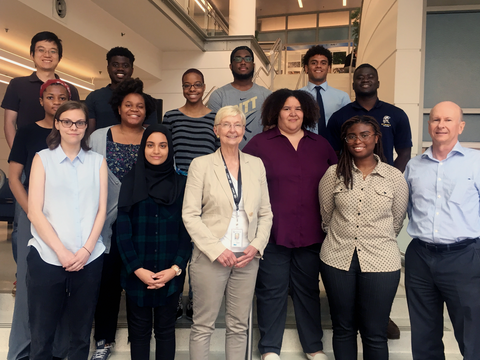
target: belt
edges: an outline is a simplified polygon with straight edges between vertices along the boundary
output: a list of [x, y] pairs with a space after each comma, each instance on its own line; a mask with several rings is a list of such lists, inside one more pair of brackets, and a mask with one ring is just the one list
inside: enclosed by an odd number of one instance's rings
[[476, 242], [479, 238], [471, 239], [466, 239], [459, 242], [454, 243], [450, 244], [436, 244], [423, 241], [417, 238], [415, 238], [421, 246], [431, 251], [436, 252], [444, 252], [455, 251], [460, 250], [465, 248], [469, 245]]

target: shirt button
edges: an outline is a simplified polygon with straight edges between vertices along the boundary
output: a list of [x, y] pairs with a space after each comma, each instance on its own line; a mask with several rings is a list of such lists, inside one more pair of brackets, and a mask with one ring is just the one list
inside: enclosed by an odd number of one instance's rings
[[359, 200], [360, 202], [362, 201], [360, 200]]
[[360, 213], [357, 214], [360, 215]]
[[355, 240], [357, 240], [357, 237], [355, 237]]
[[441, 178], [438, 178], [438, 181], [441, 181]]
[[360, 189], [363, 191], [363, 188]]
[[356, 227], [359, 228], [358, 224]]
[[443, 165], [443, 163], [441, 162], [438, 164]]
[[157, 213], [156, 215], [155, 213], [155, 217], [158, 217]]
[[438, 198], [441, 198], [440, 194], [439, 196], [438, 194]]
[[155, 235], [159, 234], [157, 233], [159, 232], [155, 232]]
[[439, 212], [436, 212], [436, 215], [439, 215]]
[[435, 233], [438, 233], [438, 230], [435, 230]]

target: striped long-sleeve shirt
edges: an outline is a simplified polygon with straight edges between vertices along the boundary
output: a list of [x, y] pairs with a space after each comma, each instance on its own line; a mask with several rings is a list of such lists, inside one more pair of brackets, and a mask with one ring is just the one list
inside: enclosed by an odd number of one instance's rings
[[194, 118], [187, 116], [177, 109], [166, 112], [164, 116], [163, 123], [172, 133], [175, 161], [177, 168], [185, 172], [188, 172], [189, 165], [194, 158], [212, 153], [220, 146], [213, 130], [215, 116], [215, 112], [211, 112], [200, 118]]

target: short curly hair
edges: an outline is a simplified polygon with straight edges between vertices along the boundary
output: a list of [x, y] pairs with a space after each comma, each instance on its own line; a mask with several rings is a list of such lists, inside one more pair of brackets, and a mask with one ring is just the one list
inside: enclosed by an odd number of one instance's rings
[[326, 49], [325, 47], [320, 45], [315, 45], [317, 46], [312, 46], [306, 53], [303, 58], [302, 63], [303, 61], [303, 67], [305, 67], [309, 62], [310, 58], [316, 55], [322, 55], [326, 57], [328, 61], [328, 65], [331, 66], [333, 61], [333, 56], [330, 50]]
[[295, 97], [300, 103], [304, 116], [302, 125], [302, 129], [312, 128], [319, 120], [319, 108], [317, 103], [309, 93], [301, 90], [292, 90], [284, 88], [276, 91], [269, 95], [262, 105], [262, 124], [264, 127], [277, 126], [280, 112], [286, 101], [290, 97]]
[[138, 78], [132, 78], [123, 80], [113, 92], [112, 96], [110, 100], [110, 104], [116, 116], [118, 121], [121, 122], [121, 118], [118, 109], [121, 105], [125, 97], [130, 94], [133, 93], [141, 95], [144, 99], [145, 103], [146, 114], [145, 119], [149, 117], [156, 109], [156, 106], [153, 98], [143, 92], [143, 82]]
[[135, 58], [133, 54], [129, 49], [122, 47], [114, 47], [108, 51], [106, 57], [107, 63], [110, 63], [111, 59], [115, 56], [121, 56], [125, 57], [129, 59], [132, 66], [135, 60]]

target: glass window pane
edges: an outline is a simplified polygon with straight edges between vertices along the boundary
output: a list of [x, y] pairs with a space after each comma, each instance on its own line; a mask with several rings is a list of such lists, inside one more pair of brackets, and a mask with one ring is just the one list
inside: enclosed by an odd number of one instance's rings
[[289, 16], [288, 19], [288, 29], [293, 29], [312, 28], [316, 28], [317, 26], [317, 15], [315, 14], [307, 14], [305, 15], [301, 15]]
[[315, 37], [316, 29], [312, 29], [310, 30], [294, 30], [288, 31], [288, 44], [303, 43], [314, 43], [316, 42]]
[[275, 41], [279, 38], [281, 39], [284, 44], [286, 41], [285, 31], [279, 31], [279, 32], [259, 33], [258, 36], [258, 41]]
[[333, 12], [319, 13], [319, 27], [327, 27], [336, 26], [349, 25], [349, 18], [350, 14], [349, 11], [341, 11], [337, 12]]
[[259, 25], [259, 31], [263, 32], [268, 31], [285, 30], [285, 27], [286, 17], [284, 16], [280, 17], [276, 17], [264, 18], [258, 19]]
[[346, 27], [328, 28], [320, 28], [318, 31], [319, 42], [344, 40], [348, 39], [349, 35], [349, 28], [347, 25]]

